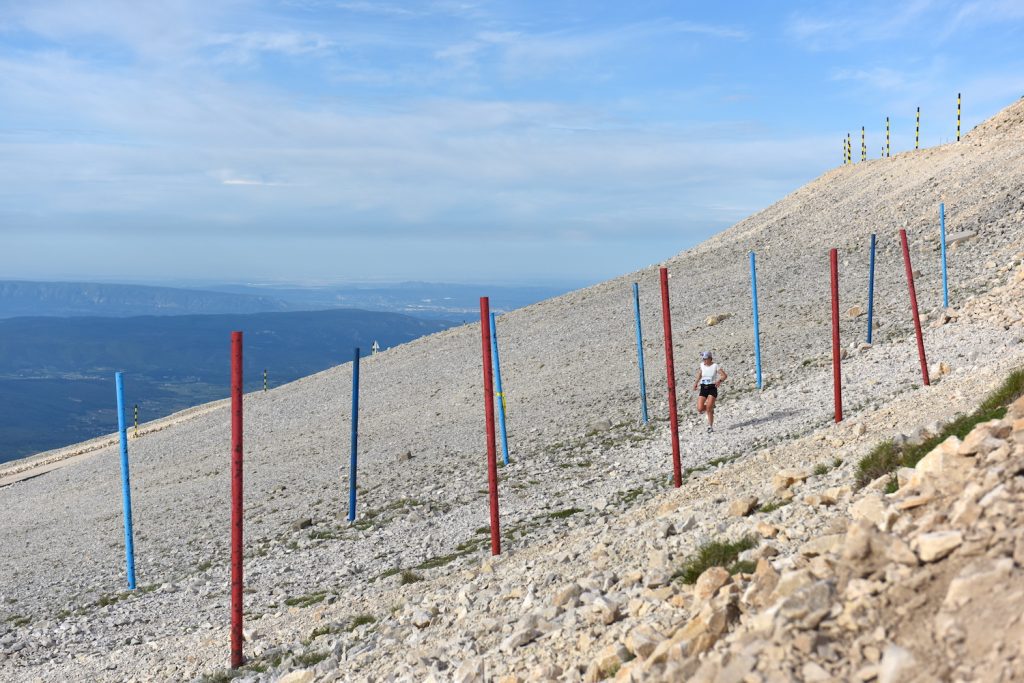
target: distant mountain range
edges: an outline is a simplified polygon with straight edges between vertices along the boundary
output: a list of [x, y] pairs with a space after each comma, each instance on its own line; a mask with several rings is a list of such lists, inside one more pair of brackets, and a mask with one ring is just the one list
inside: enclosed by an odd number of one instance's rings
[[282, 384], [350, 360], [357, 345], [367, 353], [375, 340], [384, 349], [450, 327], [451, 323], [391, 313], [341, 309], [325, 311], [212, 315], [147, 316], [124, 318], [98, 317], [30, 317], [0, 320], [0, 462], [116, 431], [113, 381], [114, 371], [125, 371], [127, 403], [140, 405], [140, 420], [148, 421], [185, 408], [229, 395], [229, 336], [232, 329], [245, 331], [244, 367], [247, 391], [261, 387], [264, 367], [272, 385]]
[[539, 286], [456, 284], [414, 282], [317, 286], [282, 285], [240, 285], [208, 284], [202, 287], [161, 287], [144, 285], [59, 282], [0, 281], [0, 319], [25, 316], [49, 316], [60, 317], [83, 316], [126, 317], [147, 315], [166, 316], [204, 314], [250, 313], [326, 310], [342, 308], [397, 312], [420, 317], [458, 321], [469, 320], [478, 309], [479, 296], [491, 297], [492, 310], [501, 312], [515, 309], [568, 292], [573, 286]]
[[244, 294], [137, 285], [60, 282], [0, 281], [0, 319], [24, 316], [99, 316], [126, 317], [130, 316], [278, 312], [309, 309], [267, 296], [248, 293]]

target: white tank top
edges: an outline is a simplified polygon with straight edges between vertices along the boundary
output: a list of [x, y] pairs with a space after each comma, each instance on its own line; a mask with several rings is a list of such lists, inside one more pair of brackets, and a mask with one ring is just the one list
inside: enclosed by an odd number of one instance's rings
[[701, 378], [701, 384], [713, 384], [717, 376], [719, 367], [716, 362], [709, 365], [702, 363], [700, 364]]

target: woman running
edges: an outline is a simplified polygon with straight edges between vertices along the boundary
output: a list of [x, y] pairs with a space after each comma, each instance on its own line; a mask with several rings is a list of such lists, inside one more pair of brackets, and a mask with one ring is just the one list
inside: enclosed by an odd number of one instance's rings
[[697, 402], [698, 414], [707, 413], [708, 424], [707, 433], [713, 433], [714, 408], [717, 397], [717, 389], [723, 381], [727, 379], [727, 373], [714, 361], [710, 350], [701, 353], [702, 360], [697, 373], [693, 389], [697, 390], [699, 384], [699, 394]]

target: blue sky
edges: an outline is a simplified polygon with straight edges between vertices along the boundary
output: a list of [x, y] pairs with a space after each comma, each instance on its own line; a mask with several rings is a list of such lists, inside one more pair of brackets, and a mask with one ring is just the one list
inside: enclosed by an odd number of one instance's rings
[[662, 260], [762, 208], [841, 161], [841, 137], [867, 125], [870, 157], [879, 155], [885, 116], [892, 116], [894, 149], [912, 148], [914, 108], [923, 108], [923, 145], [941, 144], [955, 136], [955, 96], [963, 91], [965, 130], [1024, 94], [1024, 3], [1019, 0], [871, 2], [543, 2], [311, 0], [15, 1], [0, 1], [0, 278], [124, 280], [321, 281], [412, 278], [439, 281], [596, 281]]

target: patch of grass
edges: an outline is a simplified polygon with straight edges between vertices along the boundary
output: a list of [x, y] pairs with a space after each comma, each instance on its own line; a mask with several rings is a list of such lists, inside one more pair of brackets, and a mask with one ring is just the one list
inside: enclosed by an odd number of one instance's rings
[[326, 650], [322, 651], [314, 651], [305, 653], [294, 657], [294, 661], [299, 667], [306, 668], [310, 668], [328, 658], [331, 651]]
[[826, 463], [820, 463], [816, 465], [812, 471], [812, 476], [819, 476], [827, 474], [832, 468]]
[[327, 597], [327, 591], [322, 591], [300, 596], [296, 596], [287, 598], [283, 601], [286, 606], [307, 608], [322, 601]]
[[312, 540], [330, 540], [338, 538], [338, 535], [333, 530], [327, 529], [325, 530], [314, 530], [309, 532], [309, 538]]
[[562, 519], [567, 518], [573, 515], [583, 511], [582, 509], [573, 507], [559, 511], [550, 513], [547, 516], [552, 519]]
[[112, 605], [128, 597], [131, 594], [128, 592], [123, 592], [116, 594], [110, 594], [101, 596], [95, 606], [102, 607]]
[[396, 567], [386, 570], [377, 576], [378, 579], [382, 579], [390, 577], [400, 573], [403, 569]]
[[[859, 489], [877, 478], [894, 472], [901, 467], [914, 467], [925, 455], [950, 436], [956, 436], [962, 440], [978, 423], [1004, 418], [1008, 405], [1024, 394], [1024, 368], [1012, 372], [997, 389], [990, 393], [974, 412], [957, 418], [945, 426], [940, 433], [916, 445], [896, 446], [891, 440], [880, 443], [858, 463], [856, 485]], [[892, 492], [898, 489], [898, 482], [894, 475], [886, 485], [886, 492]]]
[[884, 488], [884, 493], [889, 494], [894, 493], [898, 490], [899, 486], [898, 477], [894, 474], [892, 474], [886, 484]]
[[422, 581], [423, 577], [410, 570], [402, 570], [400, 576], [400, 585], [406, 585]]
[[198, 565], [197, 564], [197, 569], [200, 573], [206, 571], [212, 567], [212, 561], [208, 560], [205, 560]]
[[476, 529], [474, 531], [475, 534], [486, 535], [490, 534], [490, 526], [484, 526]]
[[641, 488], [633, 488], [618, 494], [619, 502], [627, 505], [632, 503], [643, 494], [644, 490]]
[[614, 678], [622, 666], [620, 662], [615, 662], [609, 666], [605, 669], [601, 669], [599, 673], [600, 680], [605, 680]]
[[361, 614], [354, 617], [349, 624], [347, 630], [352, 631], [361, 626], [375, 623], [376, 619], [373, 615], [367, 614]]
[[770, 513], [790, 503], [790, 500], [773, 500], [758, 507], [754, 512], [761, 513]]
[[242, 675], [243, 672], [237, 669], [228, 669], [205, 675], [200, 680], [204, 683], [227, 683]]
[[730, 566], [729, 570], [731, 574], [735, 574], [742, 573], [751, 574], [755, 572], [757, 564], [754, 560], [745, 560], [743, 561], [737, 561]]
[[415, 569], [426, 570], [447, 565], [466, 554], [463, 552], [458, 552], [447, 555], [431, 558], [416, 566]]
[[17, 615], [13, 615], [7, 619], [11, 625], [15, 627], [25, 626], [31, 623], [31, 618], [26, 616]]
[[313, 630], [304, 642], [307, 645], [317, 638], [326, 635], [336, 634], [340, 632], [340, 627], [335, 624], [329, 624], [327, 625], [318, 627]]
[[747, 535], [735, 541], [712, 541], [704, 544], [672, 575], [672, 579], [679, 579], [688, 584], [693, 584], [706, 569], [716, 566], [727, 567], [732, 574], [744, 570], [746, 563], [737, 562], [739, 555], [746, 550], [756, 547], [757, 539], [753, 536]]

